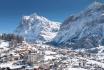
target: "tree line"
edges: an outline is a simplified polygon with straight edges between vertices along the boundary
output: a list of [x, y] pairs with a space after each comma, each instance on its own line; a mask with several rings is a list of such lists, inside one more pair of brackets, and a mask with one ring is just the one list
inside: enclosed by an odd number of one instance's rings
[[17, 41], [17, 43], [22, 43], [22, 42], [24, 39], [22, 36], [14, 34], [8, 34], [4, 33], [0, 35], [0, 39], [2, 40], [11, 41]]

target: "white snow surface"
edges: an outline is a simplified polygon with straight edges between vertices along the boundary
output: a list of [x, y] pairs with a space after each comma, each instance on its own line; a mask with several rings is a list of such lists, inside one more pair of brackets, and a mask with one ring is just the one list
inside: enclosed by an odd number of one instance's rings
[[48, 55], [53, 55], [58, 53], [55, 52], [49, 51], [45, 51], [45, 54]]
[[21, 68], [23, 66], [21, 65], [13, 65], [13, 63], [11, 62], [7, 62], [9, 63], [4, 63], [0, 64], [1, 69], [2, 68], [4, 68], [8, 67], [12, 69]]
[[88, 69], [78, 68], [68, 68], [68, 70], [86, 70]]
[[50, 55], [50, 56], [45, 55], [44, 58], [45, 61], [55, 59], [56, 57]]
[[0, 48], [9, 47], [9, 42], [0, 42]]
[[0, 40], [0, 53], [9, 49], [9, 42], [7, 41]]
[[29, 16], [23, 16], [22, 19], [21, 23], [19, 25], [15, 31], [15, 33], [24, 37], [27, 42], [36, 42], [37, 43], [50, 41], [55, 37], [59, 29], [60, 29], [60, 24], [62, 23], [56, 22], [51, 21], [46, 18], [42, 16], [39, 16], [35, 13]]

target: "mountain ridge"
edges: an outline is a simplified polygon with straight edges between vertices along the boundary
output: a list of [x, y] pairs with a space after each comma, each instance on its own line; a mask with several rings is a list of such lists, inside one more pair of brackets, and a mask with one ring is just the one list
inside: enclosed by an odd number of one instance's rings
[[97, 2], [93, 2], [95, 3], [90, 4], [86, 9], [75, 15], [70, 16], [68, 19], [64, 21], [64, 22], [60, 27], [59, 33], [57, 35], [52, 42], [53, 44], [63, 46], [75, 48], [91, 48], [99, 46], [99, 44], [102, 45], [102, 42], [104, 38], [104, 14], [103, 16], [104, 12], [104, 4]]
[[56, 22], [51, 21], [46, 18], [42, 16], [40, 16], [35, 13], [29, 16], [24, 16], [23, 15], [22, 20], [18, 27], [16, 28], [15, 33], [16, 34], [20, 35], [24, 37], [26, 41], [31, 42], [40, 43], [44, 42], [51, 41], [53, 38], [57, 33], [60, 27], [60, 24], [62, 23]]

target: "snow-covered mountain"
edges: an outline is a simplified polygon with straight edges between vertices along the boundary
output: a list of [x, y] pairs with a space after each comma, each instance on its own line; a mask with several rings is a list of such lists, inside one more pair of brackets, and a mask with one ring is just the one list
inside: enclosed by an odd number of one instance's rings
[[95, 2], [90, 5], [84, 10], [77, 14], [71, 16], [66, 20], [64, 22], [60, 27], [59, 33], [57, 35], [54, 39], [53, 43], [57, 45], [66, 46], [66, 47], [81, 48], [91, 48], [96, 47], [100, 45], [104, 45], [104, 4], [97, 2]]
[[21, 21], [18, 27], [16, 28], [15, 33], [24, 37], [27, 42], [34, 42], [38, 43], [51, 41], [56, 35], [60, 27], [60, 23], [58, 22], [54, 22], [49, 20], [42, 16], [39, 16], [35, 13], [29, 16], [23, 16]]

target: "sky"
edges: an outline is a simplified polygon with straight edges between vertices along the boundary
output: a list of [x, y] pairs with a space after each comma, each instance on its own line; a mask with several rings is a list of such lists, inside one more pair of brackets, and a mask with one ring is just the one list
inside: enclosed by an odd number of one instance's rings
[[[49, 19], [50, 20], [55, 21], [62, 22], [68, 17], [72, 14], [75, 14], [86, 8], [88, 5], [95, 1], [96, 0], [0, 0], [0, 33], [10, 33], [14, 31], [21, 21], [21, 17], [26, 15], [30, 15], [34, 13], [36, 13], [41, 16], [43, 16]], [[97, 0], [100, 1], [104, 1], [102, 0]]]

